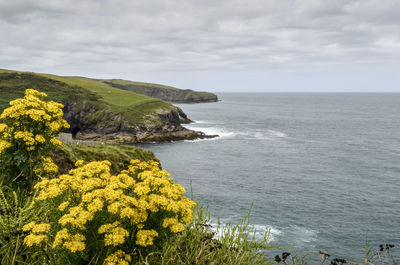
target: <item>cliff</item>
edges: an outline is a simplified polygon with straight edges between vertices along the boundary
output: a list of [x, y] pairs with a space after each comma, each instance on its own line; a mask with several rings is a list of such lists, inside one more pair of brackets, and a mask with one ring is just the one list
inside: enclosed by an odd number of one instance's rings
[[204, 138], [210, 137], [201, 132], [185, 129], [182, 124], [191, 122], [183, 111], [167, 102], [110, 86], [100, 81], [82, 77], [64, 77], [46, 74], [29, 73], [6, 70], [0, 70], [0, 112], [7, 107], [9, 101], [22, 96], [26, 88], [33, 88], [47, 93], [50, 99], [64, 104], [64, 117], [71, 126], [69, 130], [76, 139], [101, 141], [108, 143], [132, 143], [152, 141], [167, 141]]
[[99, 80], [106, 84], [118, 88], [130, 91], [148, 96], [158, 98], [167, 101], [177, 103], [199, 103], [216, 102], [219, 100], [215, 94], [207, 92], [201, 92], [195, 91], [188, 89], [180, 89], [173, 87], [156, 84], [139, 82], [135, 82], [126, 80], [114, 79], [108, 80]]

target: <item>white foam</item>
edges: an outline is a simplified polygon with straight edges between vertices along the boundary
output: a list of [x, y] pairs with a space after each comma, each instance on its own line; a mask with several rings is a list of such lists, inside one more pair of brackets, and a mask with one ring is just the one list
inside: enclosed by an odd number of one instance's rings
[[218, 139], [225, 138], [232, 138], [236, 136], [238, 134], [236, 133], [227, 131], [221, 128], [215, 127], [203, 127], [192, 125], [186, 125], [185, 127], [189, 129], [203, 132], [208, 135], [216, 135], [220, 136], [216, 138], [211, 138], [208, 140], [214, 140], [220, 138]]
[[185, 125], [185, 127], [192, 130], [201, 131], [208, 135], [218, 135], [219, 137], [207, 139], [202, 140], [214, 140], [228, 138], [233, 138], [237, 137], [242, 139], [257, 140], [270, 140], [274, 138], [284, 138], [289, 136], [281, 131], [272, 130], [260, 131], [253, 132], [255, 131], [240, 132], [240, 131], [233, 132], [217, 126], [208, 126], [204, 124], [212, 124], [208, 121], [196, 121], [193, 123]]
[[288, 136], [284, 133], [279, 131], [272, 130], [268, 130], [265, 132], [256, 132], [252, 133], [242, 134], [243, 136], [247, 136], [248, 139], [265, 140], [270, 140], [276, 138], [284, 138]]
[[275, 237], [278, 236], [282, 234], [282, 231], [274, 227], [270, 226], [261, 225], [255, 224], [253, 226], [256, 231], [256, 237], [258, 238], [262, 238], [267, 230], [268, 229], [270, 234], [269, 239], [269, 241], [273, 241], [277, 238]]
[[255, 138], [258, 139], [265, 139], [266, 138], [264, 134], [260, 132], [256, 132], [254, 135]]
[[193, 121], [194, 124], [205, 124], [209, 123], [209, 121], [199, 120]]
[[289, 229], [295, 238], [297, 238], [298, 241], [305, 243], [310, 243], [317, 240], [317, 231], [315, 231], [311, 229], [303, 227], [295, 226], [291, 226]]
[[269, 130], [268, 129], [268, 134], [274, 137], [283, 138], [288, 136], [284, 133], [279, 131]]

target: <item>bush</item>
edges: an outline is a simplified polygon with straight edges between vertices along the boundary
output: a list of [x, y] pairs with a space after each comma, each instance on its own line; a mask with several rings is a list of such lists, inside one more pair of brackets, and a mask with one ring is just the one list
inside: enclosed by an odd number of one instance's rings
[[48, 154], [54, 147], [62, 143], [54, 137], [60, 132], [69, 127], [68, 123], [63, 119], [63, 113], [62, 109], [63, 105], [52, 101], [47, 102], [43, 100], [47, 95], [32, 89], [27, 89], [24, 98], [14, 100], [10, 102], [10, 107], [4, 110], [0, 117], [0, 158], [0, 184], [6, 185], [14, 188], [19, 187], [29, 190], [35, 182], [37, 178], [57, 173], [57, 168]]
[[133, 255], [145, 255], [161, 246], [164, 241], [175, 233], [179, 233], [185, 230], [183, 223], [191, 223], [195, 202], [181, 195], [186, 191], [180, 184], [174, 184], [167, 171], [160, 170], [158, 162], [143, 162], [133, 160], [127, 170], [123, 170], [119, 175], [111, 175], [110, 170], [111, 165], [108, 161], [85, 163], [81, 160], [76, 163], [77, 168], [72, 170], [67, 174], [51, 179], [43, 179], [34, 186], [39, 192], [35, 199], [34, 207], [41, 208], [46, 207], [47, 212], [41, 223], [32, 222], [24, 226], [23, 230], [31, 232], [24, 239], [24, 245], [40, 248], [48, 244], [53, 261], [66, 258], [74, 260], [74, 264], [86, 264], [94, 260], [104, 264], [114, 264], [117, 260], [119, 264], [128, 264]]

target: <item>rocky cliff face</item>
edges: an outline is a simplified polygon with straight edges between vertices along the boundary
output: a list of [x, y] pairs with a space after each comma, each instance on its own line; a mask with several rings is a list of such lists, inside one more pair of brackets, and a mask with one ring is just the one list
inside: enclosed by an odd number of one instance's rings
[[64, 103], [64, 117], [70, 125], [70, 131], [75, 139], [101, 141], [107, 143], [133, 143], [155, 141], [157, 142], [190, 139], [190, 140], [197, 139], [210, 138], [215, 136], [206, 135], [202, 132], [185, 129], [181, 124], [192, 122], [180, 108], [170, 109], [172, 110], [161, 109], [152, 115], [147, 117], [147, 121], [142, 124], [131, 123], [125, 118], [123, 113], [112, 113], [102, 106], [73, 100]]
[[152, 97], [158, 98], [167, 101], [177, 103], [199, 103], [216, 102], [219, 100], [215, 94], [208, 92], [200, 92], [187, 89], [186, 90], [174, 88], [161, 87], [154, 85], [155, 86], [147, 85], [142, 85], [134, 83], [118, 83], [118, 81], [102, 81], [111, 86], [122, 89], [130, 91]]

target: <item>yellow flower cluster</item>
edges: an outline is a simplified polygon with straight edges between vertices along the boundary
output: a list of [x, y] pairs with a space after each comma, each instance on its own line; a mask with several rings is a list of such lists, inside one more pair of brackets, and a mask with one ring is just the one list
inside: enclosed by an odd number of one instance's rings
[[104, 243], [106, 246], [111, 245], [115, 246], [121, 244], [125, 243], [125, 238], [129, 236], [129, 232], [125, 229], [119, 226], [117, 226], [121, 223], [117, 221], [112, 224], [106, 224], [99, 227], [98, 231], [99, 235], [105, 233]]
[[51, 157], [44, 157], [42, 156], [40, 160], [40, 163], [37, 164], [34, 169], [34, 172], [39, 175], [42, 173], [48, 174], [53, 173], [57, 173], [58, 171], [58, 167], [53, 161]]
[[66, 228], [64, 228], [57, 232], [52, 247], [54, 248], [60, 246], [61, 246], [66, 249], [67, 249], [73, 253], [78, 251], [82, 251], [86, 248], [85, 241], [85, 236], [79, 233], [74, 234], [70, 234]]
[[[180, 184], [174, 184], [167, 171], [160, 169], [158, 162], [142, 162], [138, 160], [132, 160], [127, 170], [113, 176], [110, 171], [111, 163], [107, 161], [93, 162], [86, 164], [82, 161], [76, 161], [77, 168], [57, 178], [49, 179], [45, 178], [35, 185], [39, 192], [35, 199], [35, 204], [53, 202], [62, 215], [56, 222], [61, 226], [61, 230], [57, 232], [53, 245], [68, 249], [72, 252], [85, 250], [85, 240], [90, 240], [91, 234], [86, 234], [87, 230], [93, 231], [93, 226], [89, 229], [88, 225], [98, 225], [97, 233], [104, 236], [104, 246], [116, 246], [126, 244], [130, 246], [134, 244], [144, 247], [152, 245], [161, 232], [179, 233], [185, 229], [183, 223], [188, 223], [192, 220], [193, 212], [192, 208], [197, 204], [182, 194], [186, 191]], [[109, 264], [125, 264], [123, 263], [111, 263], [117, 260], [115, 253], [106, 259]], [[155, 229], [165, 229], [159, 232]]]
[[11, 118], [19, 120], [23, 117], [28, 117], [32, 120], [37, 121], [43, 121], [53, 122], [57, 120], [62, 119], [63, 114], [62, 110], [63, 106], [62, 104], [51, 101], [47, 102], [42, 101], [42, 98], [46, 98], [47, 96], [45, 93], [37, 91], [33, 89], [27, 89], [25, 92], [25, 96], [21, 99], [17, 99], [10, 102], [10, 107], [4, 110], [2, 114], [0, 115], [0, 119], [4, 119]]
[[162, 225], [165, 228], [169, 227], [172, 233], [178, 233], [184, 231], [185, 228], [184, 227], [179, 221], [177, 218], [165, 218]]
[[[27, 151], [33, 151], [43, 145], [49, 144], [54, 145], [60, 145], [60, 142], [54, 137], [61, 131], [69, 127], [68, 123], [63, 118], [62, 104], [51, 101], [43, 101], [42, 99], [47, 97], [46, 93], [39, 92], [33, 89], [26, 89], [24, 98], [17, 99], [10, 102], [10, 107], [6, 108], [0, 116], [0, 119], [5, 123], [0, 125], [0, 139], [9, 143], [16, 141], [20, 144], [24, 144]], [[6, 144], [0, 144], [0, 151], [5, 148]]]
[[0, 139], [0, 154], [5, 150], [12, 146], [11, 143], [8, 142]]
[[25, 237], [24, 240], [24, 244], [31, 247], [31, 246], [36, 245], [40, 245], [44, 242], [48, 242], [48, 238], [47, 234], [51, 228], [50, 224], [43, 223], [37, 224], [33, 221], [23, 226], [22, 230], [26, 232], [30, 231], [30, 234]]
[[154, 238], [158, 236], [158, 233], [154, 230], [140, 230], [137, 232], [136, 239], [136, 244], [139, 245], [146, 247], [146, 246], [153, 245], [153, 242]]
[[103, 265], [129, 265], [129, 263], [131, 260], [131, 256], [126, 254], [124, 251], [120, 250], [119, 250], [114, 253], [108, 256], [104, 261]]

